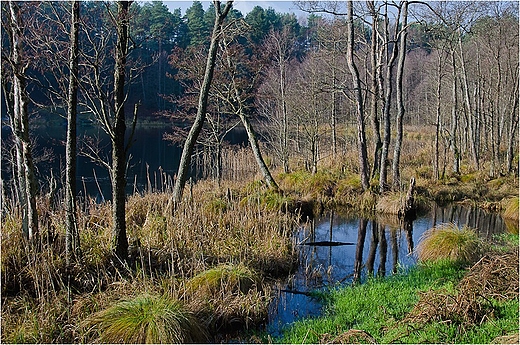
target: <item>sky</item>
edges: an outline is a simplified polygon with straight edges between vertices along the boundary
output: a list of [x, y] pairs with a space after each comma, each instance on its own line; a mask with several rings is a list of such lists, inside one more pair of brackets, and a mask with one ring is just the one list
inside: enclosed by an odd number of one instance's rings
[[[270, 0], [266, 1], [246, 0], [235, 0], [233, 5], [235, 9], [239, 10], [244, 16], [249, 12], [256, 6], [259, 6], [265, 9], [272, 8], [279, 13], [294, 13], [298, 16], [304, 14], [304, 12], [300, 11], [295, 4], [291, 1]], [[171, 12], [172, 11], [177, 8], [181, 8], [183, 14], [185, 13], [186, 9], [192, 6], [193, 1], [168, 1], [166, 0], [162, 2], [167, 5]], [[212, 1], [201, 1], [201, 2], [206, 10], [211, 2]]]

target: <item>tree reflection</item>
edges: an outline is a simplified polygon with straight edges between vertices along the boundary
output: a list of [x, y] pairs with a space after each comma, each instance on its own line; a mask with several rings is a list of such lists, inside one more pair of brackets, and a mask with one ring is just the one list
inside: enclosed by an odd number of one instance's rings
[[[374, 220], [360, 219], [359, 224], [358, 235], [354, 265], [353, 284], [360, 284], [363, 266], [365, 266], [367, 271], [367, 276], [373, 277], [375, 273], [377, 277], [384, 277], [387, 272], [387, 262], [389, 247], [388, 241], [389, 241], [392, 255], [391, 262], [391, 266], [392, 273], [396, 273], [399, 261], [399, 241], [400, 233], [404, 233], [406, 237], [407, 250], [407, 254], [411, 255], [414, 249], [413, 234], [413, 220], [407, 219], [400, 222], [398, 228], [389, 227]], [[363, 265], [363, 254], [369, 221], [371, 225], [371, 234], [369, 242], [369, 247], [365, 265]], [[376, 256], [378, 257], [377, 272], [373, 271], [376, 264]]]

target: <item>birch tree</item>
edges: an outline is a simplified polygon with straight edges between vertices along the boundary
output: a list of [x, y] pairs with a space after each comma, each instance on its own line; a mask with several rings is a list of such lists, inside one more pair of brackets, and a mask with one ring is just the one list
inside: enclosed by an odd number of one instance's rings
[[184, 189], [186, 183], [191, 161], [191, 157], [199, 134], [206, 118], [206, 111], [211, 83], [215, 66], [216, 56], [218, 48], [218, 44], [221, 38], [221, 28], [224, 21], [232, 6], [233, 1], [228, 1], [223, 9], [221, 7], [221, 2], [214, 0], [215, 18], [211, 39], [202, 86], [200, 90], [196, 117], [186, 139], [180, 159], [179, 168], [173, 191], [173, 200], [175, 204], [181, 202]]
[[66, 257], [69, 264], [72, 259], [78, 260], [81, 255], [77, 220], [76, 203], [76, 179], [77, 131], [76, 126], [78, 94], [78, 70], [79, 48], [79, 31], [80, 5], [79, 1], [71, 1], [71, 8], [70, 36], [69, 75], [69, 82], [67, 100], [67, 127], [66, 152], [65, 200], [65, 207], [67, 216], [66, 225]]
[[30, 65], [30, 61], [24, 51], [24, 35], [25, 25], [21, 6], [30, 6], [10, 1], [2, 4], [2, 14], [5, 21], [4, 26], [9, 38], [9, 45], [6, 56], [2, 53], [3, 67], [9, 67], [2, 72], [2, 86], [7, 106], [10, 126], [13, 132], [15, 139], [16, 163], [16, 172], [19, 185], [18, 189], [22, 212], [22, 229], [25, 236], [29, 241], [35, 243], [38, 233], [38, 215], [36, 205], [36, 198], [38, 190], [38, 186], [35, 175], [35, 169], [33, 161], [32, 146], [29, 134], [29, 98], [27, 88], [27, 77], [26, 72]]
[[359, 71], [354, 60], [354, 48], [355, 44], [354, 39], [355, 36], [354, 31], [353, 3], [354, 1], [350, 0], [347, 3], [347, 14], [348, 36], [348, 43], [346, 56], [347, 60], [347, 64], [351, 74], [352, 80], [352, 85], [355, 96], [355, 100], [357, 124], [357, 132], [358, 154], [361, 184], [364, 191], [369, 188], [369, 179], [367, 155], [367, 149], [364, 116], [364, 102], [362, 94]]

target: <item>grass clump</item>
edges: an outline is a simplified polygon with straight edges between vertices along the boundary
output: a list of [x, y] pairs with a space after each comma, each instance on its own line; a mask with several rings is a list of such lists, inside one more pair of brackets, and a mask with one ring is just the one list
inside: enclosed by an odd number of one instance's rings
[[403, 204], [405, 195], [403, 195], [400, 193], [388, 193], [379, 197], [376, 206], [376, 210], [378, 213], [387, 214], [398, 215], [402, 209]]
[[517, 195], [516, 197], [510, 198], [503, 201], [503, 208], [504, 210], [502, 214], [503, 217], [509, 219], [518, 221], [519, 219], [519, 198]]
[[459, 228], [454, 224], [448, 223], [433, 228], [425, 232], [422, 236], [419, 244], [416, 249], [417, 254], [420, 261], [436, 261], [445, 259], [467, 263], [474, 262], [480, 255], [480, 251], [482, 246], [482, 242], [477, 233], [472, 229], [466, 226]]
[[259, 281], [258, 276], [254, 271], [243, 265], [232, 265], [224, 264], [200, 273], [187, 282], [186, 287], [188, 292], [192, 293], [201, 293], [205, 295], [211, 296], [222, 293], [227, 294], [247, 293]]
[[209, 329], [216, 330], [246, 328], [251, 324], [258, 324], [264, 321], [267, 317], [270, 290], [262, 286], [259, 275], [254, 271], [242, 264], [235, 265], [223, 264], [200, 273], [186, 283], [186, 298], [201, 317]]
[[129, 300], [123, 301], [95, 314], [87, 320], [87, 325], [98, 332], [98, 341], [105, 343], [188, 343], [206, 341], [205, 332], [191, 312], [187, 310], [179, 301], [163, 296], [142, 295]]

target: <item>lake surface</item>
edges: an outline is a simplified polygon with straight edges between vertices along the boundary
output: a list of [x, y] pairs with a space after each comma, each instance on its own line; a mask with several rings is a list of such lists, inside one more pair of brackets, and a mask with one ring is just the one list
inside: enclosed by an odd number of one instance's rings
[[[163, 139], [164, 134], [172, 131], [172, 125], [166, 122], [147, 125], [137, 125], [134, 137], [134, 142], [129, 151], [129, 155], [127, 175], [127, 193], [142, 192], [150, 187], [154, 190], [162, 190], [166, 184], [171, 183], [178, 169], [182, 146]], [[51, 159], [38, 163], [38, 172], [42, 189], [46, 191], [46, 179], [52, 174], [59, 180], [60, 170], [64, 175], [65, 158], [66, 121], [62, 123], [40, 123], [32, 128], [31, 135], [35, 141], [35, 157], [41, 156], [46, 152]], [[111, 186], [108, 170], [84, 155], [77, 155], [77, 187], [78, 195], [82, 196], [86, 194], [95, 198], [98, 202], [111, 199]], [[101, 157], [109, 161], [110, 153], [110, 147], [107, 135], [97, 125], [84, 123], [78, 126], [78, 147], [85, 146], [80, 143], [87, 137], [99, 143]], [[226, 142], [243, 145], [247, 144], [247, 136], [240, 127], [226, 135]], [[2, 127], [2, 141], [11, 133], [9, 127]], [[197, 177], [203, 176], [194, 163], [191, 175]], [[195, 160], [202, 155], [196, 155]]]
[[424, 232], [437, 225], [444, 223], [453, 223], [461, 227], [465, 225], [475, 228], [481, 237], [489, 239], [492, 235], [506, 232], [506, 226], [503, 220], [498, 214], [486, 212], [481, 209], [452, 205], [447, 207], [433, 207], [429, 213], [407, 224], [400, 223], [396, 218], [381, 218], [377, 220], [369, 220], [339, 215], [330, 212], [318, 219], [303, 224], [295, 234], [295, 242], [298, 248], [298, 267], [295, 273], [285, 282], [276, 287], [277, 294], [270, 306], [267, 330], [272, 335], [279, 335], [283, 327], [303, 317], [316, 316], [321, 314], [322, 304], [308, 294], [314, 290], [326, 289], [339, 285], [347, 285], [357, 281], [363, 281], [369, 276], [379, 275], [386, 276], [415, 265], [417, 260], [414, 250]]

